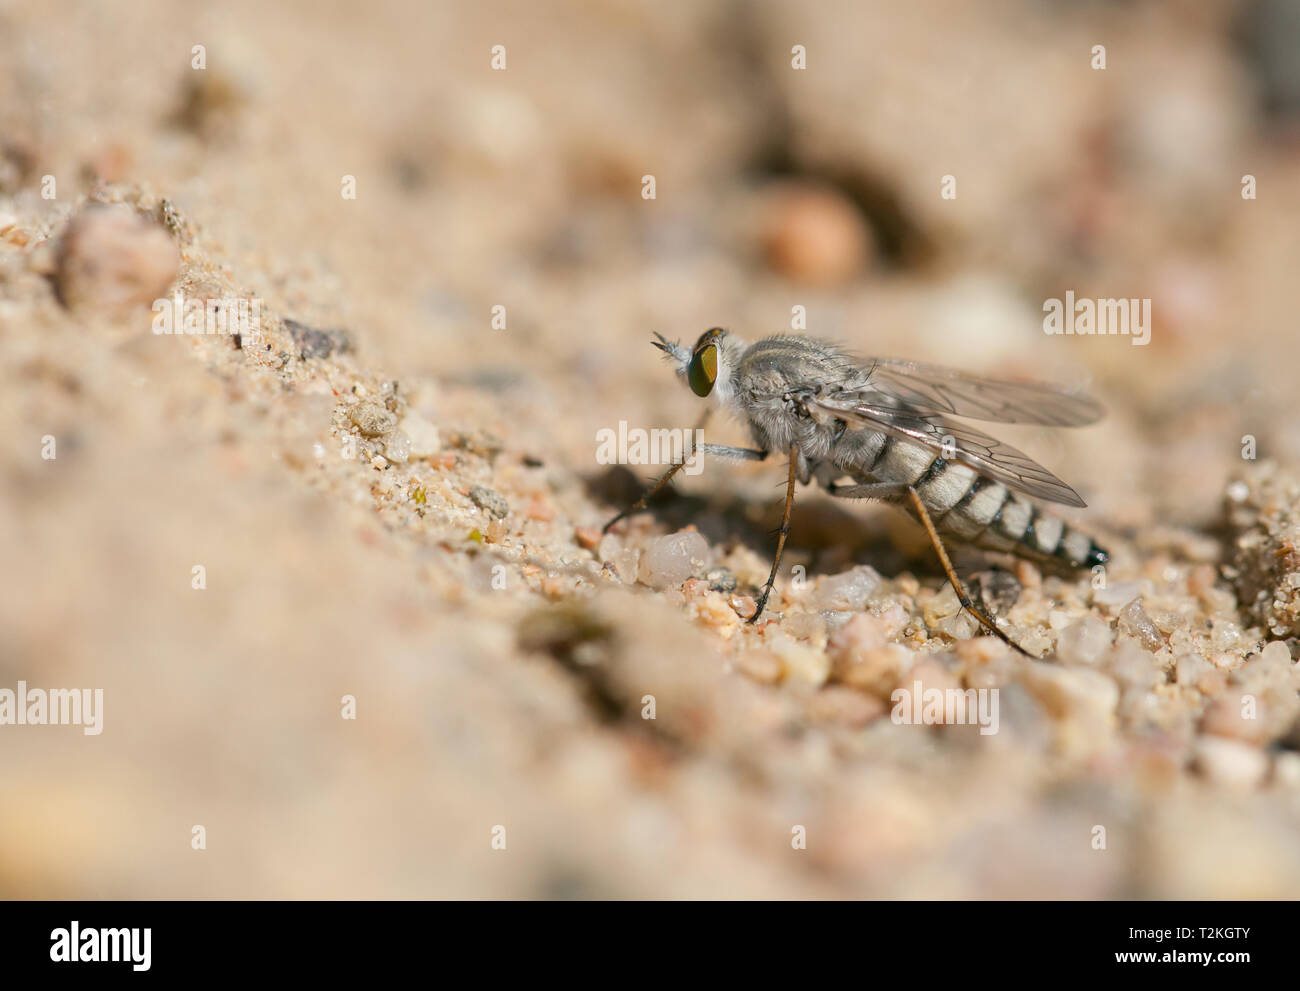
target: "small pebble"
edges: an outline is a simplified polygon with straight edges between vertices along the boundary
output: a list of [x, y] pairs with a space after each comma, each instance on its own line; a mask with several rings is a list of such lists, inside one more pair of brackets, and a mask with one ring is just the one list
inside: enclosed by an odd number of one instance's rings
[[826, 623], [820, 613], [814, 612], [787, 613], [782, 620], [783, 629], [789, 634], [797, 639], [810, 641], [819, 646], [823, 646], [826, 639]]
[[956, 615], [961, 607], [955, 591], [951, 585], [945, 585], [940, 591], [926, 602], [922, 611], [923, 618], [927, 626], [933, 629], [937, 627], [941, 620]]
[[857, 649], [836, 659], [834, 668], [837, 680], [843, 683], [881, 697], [887, 697], [903, 676], [911, 669], [917, 658], [915, 652], [899, 644], [890, 643], [878, 647]]
[[955, 646], [956, 655], [970, 666], [980, 666], [1002, 661], [1011, 657], [1010, 649], [1006, 644], [992, 636], [981, 636], [962, 641]]
[[1276, 784], [1280, 787], [1290, 791], [1300, 791], [1300, 754], [1293, 752], [1282, 752], [1275, 755], [1273, 778]]
[[1144, 649], [1132, 640], [1122, 640], [1116, 645], [1107, 662], [1107, 666], [1112, 676], [1122, 685], [1146, 691], [1165, 681], [1164, 673], [1156, 664], [1152, 654]]
[[548, 522], [554, 519], [556, 514], [554, 507], [542, 497], [534, 497], [530, 502], [526, 512], [527, 518], [543, 522]]
[[1211, 634], [1211, 645], [1214, 650], [1226, 652], [1242, 645], [1243, 638], [1243, 631], [1237, 623], [1231, 621], [1217, 620]]
[[1202, 733], [1212, 736], [1234, 739], [1256, 745], [1263, 745], [1270, 742], [1270, 720], [1265, 718], [1266, 701], [1255, 698], [1253, 707], [1246, 706], [1244, 693], [1235, 690], [1224, 692], [1213, 698], [1207, 706], [1200, 725]]
[[932, 689], [945, 693], [961, 688], [956, 679], [944, 666], [933, 659], [926, 657], [916, 662], [899, 681], [899, 686], [913, 689], [916, 682], [920, 682], [921, 686], [919, 694], [923, 695]]
[[597, 529], [589, 527], [577, 527], [574, 532], [575, 540], [582, 548], [589, 550], [595, 550], [600, 543], [602, 536], [601, 532]]
[[1012, 634], [1024, 651], [1037, 658], [1043, 658], [1052, 647], [1052, 642], [1045, 632], [1039, 629], [1020, 630], [1019, 634]]
[[692, 577], [683, 583], [681, 590], [685, 598], [689, 601], [698, 601], [707, 595], [709, 591], [707, 583], [703, 580], [699, 578]]
[[407, 413], [400, 422], [399, 428], [409, 439], [409, 458], [414, 459], [426, 459], [438, 453], [440, 449], [440, 439], [437, 427], [415, 414]]
[[404, 464], [409, 459], [410, 439], [399, 429], [390, 435], [385, 446], [384, 455], [391, 461]]
[[862, 610], [881, 587], [882, 579], [875, 569], [866, 564], [823, 579], [818, 584], [813, 601], [815, 607], [820, 609], [858, 611]]
[[26, 231], [17, 225], [17, 218], [10, 214], [0, 212], [0, 238], [16, 246], [22, 247], [29, 243], [30, 239]]
[[891, 602], [873, 615], [882, 623], [885, 637], [894, 637], [910, 624], [911, 618], [907, 610], [897, 602]]
[[856, 651], [872, 649], [884, 645], [887, 641], [889, 634], [886, 624], [881, 617], [865, 613], [856, 613], [845, 623], [837, 629], [830, 639], [829, 648], [836, 659], [847, 659]]
[[806, 710], [809, 719], [815, 723], [841, 725], [853, 729], [861, 729], [885, 713], [886, 706], [879, 698], [844, 687], [832, 685], [823, 688], [809, 699]]
[[83, 209], [70, 223], [60, 243], [57, 256], [55, 282], [59, 300], [67, 308], [103, 307], [111, 310], [150, 305], [157, 299], [164, 298], [180, 267], [180, 252], [173, 240], [161, 226], [124, 204], [108, 206], [93, 204]]
[[1217, 570], [1210, 564], [1201, 564], [1193, 568], [1188, 578], [1188, 590], [1191, 595], [1202, 598], [1213, 590], [1218, 577]]
[[603, 534], [596, 550], [597, 556], [604, 562], [612, 567], [615, 573], [623, 583], [633, 583], [638, 575], [641, 552], [639, 548], [629, 545], [621, 535], [615, 533]]
[[696, 617], [707, 627], [717, 632], [725, 639], [730, 639], [740, 628], [741, 620], [729, 606], [726, 600], [721, 594], [709, 591], [707, 583], [701, 580], [691, 579], [684, 586], [683, 591], [694, 584], [703, 594], [692, 595], [688, 592], [688, 598], [692, 598], [692, 608]]
[[1016, 577], [1022, 586], [1026, 588], [1039, 588], [1042, 584], [1041, 570], [1032, 562], [1021, 559], [1016, 562]]
[[817, 687], [825, 683], [830, 675], [832, 662], [826, 652], [801, 642], [794, 640], [777, 630], [773, 631], [769, 628], [769, 635], [766, 639], [768, 647], [781, 659], [785, 678]]
[[1208, 780], [1217, 785], [1239, 791], [1249, 791], [1255, 789], [1264, 779], [1268, 771], [1268, 756], [1259, 749], [1244, 742], [1211, 736], [1202, 736], [1197, 738], [1194, 748], [1194, 766]]
[[1169, 635], [1176, 631], [1186, 629], [1188, 625], [1187, 617], [1178, 612], [1170, 610], [1157, 610], [1147, 613], [1160, 634]]
[[1260, 655], [1261, 663], [1276, 667], [1282, 670], [1296, 671], [1287, 643], [1278, 639], [1267, 643]]
[[1208, 659], [1212, 665], [1221, 671], [1226, 673], [1234, 670], [1241, 665], [1242, 659], [1238, 656], [1231, 653], [1217, 651], [1209, 654]]
[[352, 349], [350, 337], [345, 330], [318, 330], [287, 317], [283, 322], [299, 351], [300, 357], [304, 359], [326, 358], [336, 351], [345, 352]]
[[781, 679], [783, 671], [781, 659], [772, 651], [764, 649], [743, 652], [736, 657], [735, 663], [737, 670], [752, 680], [765, 684], [774, 684]]
[[1195, 686], [1202, 694], [1208, 697], [1215, 697], [1226, 689], [1227, 683], [1227, 675], [1224, 671], [1211, 668], [1196, 679]]
[[1110, 606], [1120, 606], [1144, 594], [1150, 594], [1150, 582], [1145, 580], [1130, 580], [1132, 581], [1110, 582], [1103, 588], [1093, 590], [1093, 602], [1099, 605]]
[[1182, 654], [1175, 661], [1175, 676], [1178, 684], [1183, 685], [1195, 686], [1200, 678], [1213, 670], [1208, 661], [1196, 654]]
[[510, 512], [509, 504], [505, 498], [490, 488], [483, 486], [473, 486], [469, 492], [469, 497], [479, 507], [498, 519], [504, 519]]
[[352, 407], [349, 413], [349, 420], [357, 426], [362, 435], [369, 437], [377, 437], [386, 435], [392, 431], [396, 423], [396, 416], [374, 401], [364, 401]]
[[748, 620], [754, 613], [757, 607], [756, 601], [752, 596], [744, 595], [731, 595], [728, 599], [729, 606], [743, 619]]
[[779, 190], [764, 219], [763, 243], [768, 263], [772, 268], [791, 279], [808, 285], [827, 286], [842, 284], [852, 279], [866, 267], [872, 251], [872, 243], [864, 218], [853, 203], [834, 189], [810, 185], [798, 185]]
[[733, 572], [728, 568], [720, 566], [707, 570], [704, 577], [712, 590], [726, 594], [736, 591], [737, 586], [737, 580]]
[[933, 628], [937, 632], [958, 641], [970, 639], [978, 634], [981, 629], [980, 623], [967, 611], [961, 611], [938, 621]]
[[1093, 616], [1087, 616], [1079, 619], [1062, 631], [1057, 642], [1057, 654], [1061, 661], [1067, 664], [1081, 664], [1090, 665], [1098, 663], [1111, 646], [1113, 638], [1110, 628], [1103, 620]]
[[684, 530], [677, 533], [658, 538], [649, 547], [641, 562], [640, 577], [644, 583], [658, 589], [679, 588], [689, 577], [705, 572], [710, 554], [708, 543], [697, 531]]
[[1119, 615], [1117, 625], [1119, 630], [1138, 641], [1146, 650], [1154, 652], [1166, 645], [1163, 638], [1143, 609], [1142, 597], [1137, 597], [1124, 606]]
[[1077, 721], [1094, 728], [1113, 727], [1114, 714], [1119, 700], [1119, 690], [1115, 681], [1100, 672], [1084, 667], [1063, 667], [1049, 663], [1037, 663], [1026, 669], [1024, 683], [1029, 692], [1042, 703], [1048, 712], [1060, 718]]

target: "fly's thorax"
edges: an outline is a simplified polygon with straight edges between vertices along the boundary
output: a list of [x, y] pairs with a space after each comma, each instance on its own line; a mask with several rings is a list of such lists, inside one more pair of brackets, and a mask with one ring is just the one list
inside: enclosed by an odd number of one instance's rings
[[817, 383], [830, 387], [838, 385], [851, 367], [842, 353], [832, 345], [805, 337], [784, 335], [764, 339], [745, 349], [738, 362], [737, 377], [742, 387], [756, 393], [781, 395], [791, 389]]
[[796, 445], [809, 460], [819, 461], [829, 456], [836, 442], [837, 426], [812, 419], [799, 402], [799, 395], [811, 386], [833, 388], [844, 379], [845, 360], [834, 346], [808, 338], [795, 336], [779, 336], [762, 340], [747, 348], [739, 358], [732, 383], [733, 391], [732, 402], [736, 409], [753, 424], [756, 433], [769, 449], [784, 450]]

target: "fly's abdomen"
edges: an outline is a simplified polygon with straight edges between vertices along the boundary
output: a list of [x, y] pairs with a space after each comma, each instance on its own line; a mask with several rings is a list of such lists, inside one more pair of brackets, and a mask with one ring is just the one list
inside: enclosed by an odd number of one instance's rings
[[985, 549], [1011, 553], [1034, 560], [1056, 562], [1072, 569], [1088, 568], [1107, 562], [1108, 554], [1087, 535], [1043, 511], [1034, 503], [1010, 491], [1005, 485], [987, 478], [968, 466], [933, 457], [914, 445], [897, 444], [921, 453], [926, 463], [912, 478], [890, 478], [915, 486], [938, 530]]

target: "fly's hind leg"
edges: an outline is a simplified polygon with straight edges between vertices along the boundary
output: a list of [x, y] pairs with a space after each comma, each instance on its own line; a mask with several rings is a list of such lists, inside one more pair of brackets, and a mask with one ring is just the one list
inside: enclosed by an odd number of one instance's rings
[[998, 638], [1027, 656], [1031, 656], [992, 623], [990, 618], [975, 606], [964, 586], [956, 574], [943, 544], [924, 504], [915, 488], [904, 483], [878, 482], [853, 485], [829, 485], [826, 490], [833, 496], [842, 498], [895, 500], [905, 496], [910, 502], [927, 533], [962, 607], [971, 613], [981, 625]]
[[962, 607], [975, 617], [978, 622], [995, 636], [1013, 648], [1031, 659], [1036, 659], [1011, 639], [1002, 631], [980, 610], [976, 608], [956, 573], [927, 509], [917, 490], [910, 485], [905, 488], [918, 519], [924, 527], [939, 558], [946, 575], [952, 586]]
[[828, 494], [838, 498], [893, 500], [900, 498], [907, 493], [909, 486], [903, 483], [882, 482], [851, 485], [840, 485], [833, 483], [825, 487]]

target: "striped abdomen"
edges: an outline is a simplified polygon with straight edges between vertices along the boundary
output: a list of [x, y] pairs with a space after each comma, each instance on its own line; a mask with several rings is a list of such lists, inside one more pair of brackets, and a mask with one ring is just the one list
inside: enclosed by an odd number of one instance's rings
[[904, 483], [915, 487], [938, 530], [985, 549], [1012, 553], [1032, 559], [1057, 562], [1071, 568], [1089, 568], [1109, 560], [1108, 554], [1088, 536], [1055, 517], [1044, 513], [1035, 503], [963, 464], [947, 461], [927, 448], [875, 434], [863, 436], [863, 456], [855, 466], [855, 473], [865, 471], [880, 481]]

